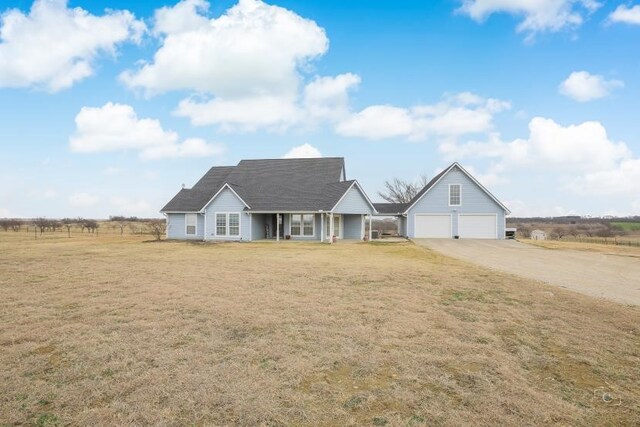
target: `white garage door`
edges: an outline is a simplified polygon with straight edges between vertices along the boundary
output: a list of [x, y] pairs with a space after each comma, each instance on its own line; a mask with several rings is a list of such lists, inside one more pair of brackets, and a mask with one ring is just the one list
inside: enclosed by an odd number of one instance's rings
[[417, 214], [415, 217], [415, 238], [451, 238], [451, 215], [423, 215]]
[[458, 218], [458, 230], [460, 238], [489, 239], [497, 239], [496, 227], [497, 227], [495, 215], [467, 215], [460, 214]]

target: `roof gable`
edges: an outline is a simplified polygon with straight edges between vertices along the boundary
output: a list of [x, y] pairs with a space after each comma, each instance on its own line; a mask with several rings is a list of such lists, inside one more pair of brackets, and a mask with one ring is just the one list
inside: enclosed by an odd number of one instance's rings
[[361, 187], [358, 182], [354, 180], [355, 181], [346, 181], [351, 183], [347, 189], [343, 193], [331, 209], [331, 211], [340, 211], [340, 206], [348, 212], [369, 214], [375, 212], [375, 208], [364, 191]]
[[412, 208], [439, 182], [453, 169], [457, 168], [464, 174], [480, 189], [485, 193], [508, 214], [512, 212], [481, 184], [467, 171], [458, 163], [455, 162], [438, 174], [430, 181], [414, 197], [407, 205], [404, 211], [406, 214]]
[[204, 207], [209, 202], [213, 195], [219, 191], [225, 183], [225, 179], [234, 168], [232, 165], [231, 167], [213, 167], [190, 189], [181, 189], [161, 210], [161, 212], [196, 212], [201, 211]]

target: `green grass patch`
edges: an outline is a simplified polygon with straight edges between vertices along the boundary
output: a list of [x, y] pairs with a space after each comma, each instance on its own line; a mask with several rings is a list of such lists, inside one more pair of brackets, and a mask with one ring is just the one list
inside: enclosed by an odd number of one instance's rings
[[634, 222], [611, 222], [611, 225], [615, 227], [628, 232], [633, 231], [640, 231], [640, 223]]

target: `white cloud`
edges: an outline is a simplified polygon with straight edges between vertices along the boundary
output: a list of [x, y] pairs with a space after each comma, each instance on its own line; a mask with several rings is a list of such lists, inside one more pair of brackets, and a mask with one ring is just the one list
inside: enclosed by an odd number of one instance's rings
[[306, 143], [299, 146], [295, 146], [284, 155], [283, 158], [317, 158], [322, 157], [321, 152], [315, 147], [307, 143]]
[[408, 137], [413, 131], [413, 118], [408, 109], [385, 105], [373, 105], [351, 116], [337, 125], [336, 132], [341, 135], [351, 137], [359, 137], [374, 140], [399, 137]]
[[579, 27], [584, 21], [585, 17], [599, 8], [601, 4], [594, 0], [463, 0], [462, 5], [458, 11], [467, 15], [478, 22], [482, 22], [494, 13], [506, 13], [524, 18], [517, 26], [517, 31], [528, 33], [529, 38], [540, 32], [555, 32], [566, 28]]
[[635, 5], [631, 7], [624, 5], [619, 5], [609, 16], [609, 21], [616, 23], [623, 23], [635, 25], [640, 25], [640, 5]]
[[349, 99], [348, 92], [356, 88], [361, 83], [361, 78], [357, 75], [350, 73], [346, 73], [333, 77], [318, 77], [304, 87], [304, 109], [309, 116], [314, 119], [326, 119], [334, 121], [342, 118], [349, 114]]
[[68, 200], [69, 204], [73, 207], [79, 208], [90, 207], [96, 205], [100, 200], [100, 198], [94, 195], [82, 192], [76, 192], [69, 196]]
[[321, 120], [337, 120], [348, 113], [348, 91], [359, 85], [360, 79], [356, 74], [347, 73], [332, 77], [317, 77], [306, 84], [311, 62], [326, 53], [329, 43], [324, 30], [311, 20], [303, 18], [289, 10], [257, 0], [242, 0], [219, 17], [210, 19], [207, 15], [209, 4], [203, 0], [185, 0], [172, 7], [166, 7], [156, 10], [154, 32], [161, 39], [161, 44], [152, 61], [136, 69], [123, 72], [120, 77], [130, 88], [143, 90], [147, 95], [176, 90], [188, 90], [192, 95], [182, 100], [175, 111], [176, 115], [187, 118], [196, 126], [215, 125], [226, 131], [255, 131], [259, 129], [282, 131], [292, 126], [313, 124]]
[[575, 125], [563, 126], [550, 119], [537, 117], [529, 122], [529, 136], [525, 139], [517, 139], [507, 142], [501, 140], [498, 134], [491, 134], [486, 142], [471, 141], [463, 144], [452, 142], [446, 142], [440, 145], [440, 150], [447, 158], [457, 159], [473, 157], [490, 159], [494, 162], [488, 172], [499, 178], [503, 173], [536, 172], [556, 178], [560, 187], [571, 192], [584, 195], [598, 194], [613, 196], [640, 194], [640, 161], [624, 142], [617, 142], [610, 139], [603, 125], [595, 121], [590, 121]]
[[145, 118], [139, 119], [132, 106], [108, 103], [101, 107], [83, 107], [75, 118], [76, 126], [75, 134], [70, 138], [70, 146], [73, 152], [90, 153], [129, 150], [139, 151], [142, 159], [156, 159], [174, 157], [203, 157], [221, 154], [224, 148], [220, 145], [208, 143], [201, 139], [192, 138], [180, 142], [177, 132], [164, 130], [158, 120]]
[[595, 121], [590, 121], [575, 125], [563, 126], [550, 119], [535, 116], [529, 123], [529, 135], [527, 139], [518, 139], [508, 142], [503, 142], [497, 134], [491, 134], [487, 142], [478, 142], [472, 141], [461, 145], [451, 144], [443, 144], [440, 148], [447, 156], [466, 157], [473, 156], [498, 159], [505, 167], [519, 167], [550, 168], [567, 173], [610, 170], [618, 165], [620, 161], [631, 158], [632, 154], [625, 143], [610, 141], [603, 125]]
[[71, 87], [74, 83], [94, 74], [93, 63], [101, 53], [115, 55], [117, 45], [127, 41], [139, 42], [141, 36], [145, 29], [144, 24], [136, 19], [130, 12], [109, 10], [102, 16], [93, 15], [78, 7], [67, 8], [67, 0], [35, 0], [28, 15], [17, 9], [6, 10], [0, 17], [0, 87], [41, 87], [51, 92]]
[[297, 122], [301, 118], [300, 113], [295, 104], [295, 97], [267, 95], [227, 99], [219, 97], [203, 102], [190, 98], [181, 101], [175, 112], [176, 115], [189, 118], [192, 124], [198, 126], [217, 124], [225, 131], [253, 131], [263, 127], [272, 130], [283, 130]]
[[584, 194], [623, 195], [636, 195], [640, 194], [640, 159], [625, 159], [611, 169], [589, 172], [575, 179], [571, 185], [577, 191]]
[[420, 105], [409, 108], [404, 108], [387, 105], [377, 105], [371, 106], [342, 120], [336, 127], [336, 132], [342, 136], [357, 137], [375, 140], [389, 138], [405, 137], [415, 141], [425, 140], [431, 137], [442, 139], [456, 138], [463, 135], [489, 132], [493, 127], [493, 115], [510, 108], [509, 102], [493, 99], [486, 99], [471, 93], [465, 92], [452, 96], [448, 96], [441, 102], [431, 105]]
[[323, 29], [314, 22], [303, 18], [286, 9], [254, 0], [242, 0], [221, 16], [210, 20], [200, 13], [206, 10], [208, 3], [204, 1], [184, 1], [171, 8], [164, 8], [156, 13], [156, 31], [164, 35], [161, 46], [155, 54], [153, 62], [143, 65], [140, 69], [123, 73], [122, 78], [127, 85], [134, 88], [142, 88], [151, 93], [185, 89], [212, 94], [226, 99], [258, 95], [275, 95], [295, 93], [299, 81], [298, 68], [313, 59], [325, 53], [328, 47], [328, 40]]
[[579, 102], [586, 102], [606, 97], [610, 95], [611, 91], [624, 86], [624, 82], [617, 80], [606, 80], [602, 75], [593, 75], [585, 71], [577, 71], [570, 74], [567, 79], [560, 84], [558, 89], [560, 93], [573, 99]]

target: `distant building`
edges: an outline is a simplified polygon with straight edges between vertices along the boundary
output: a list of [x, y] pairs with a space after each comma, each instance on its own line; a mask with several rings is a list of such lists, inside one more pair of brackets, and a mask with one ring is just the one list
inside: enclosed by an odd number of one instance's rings
[[533, 230], [531, 233], [531, 239], [534, 240], [546, 240], [547, 237], [545, 232], [541, 230]]

